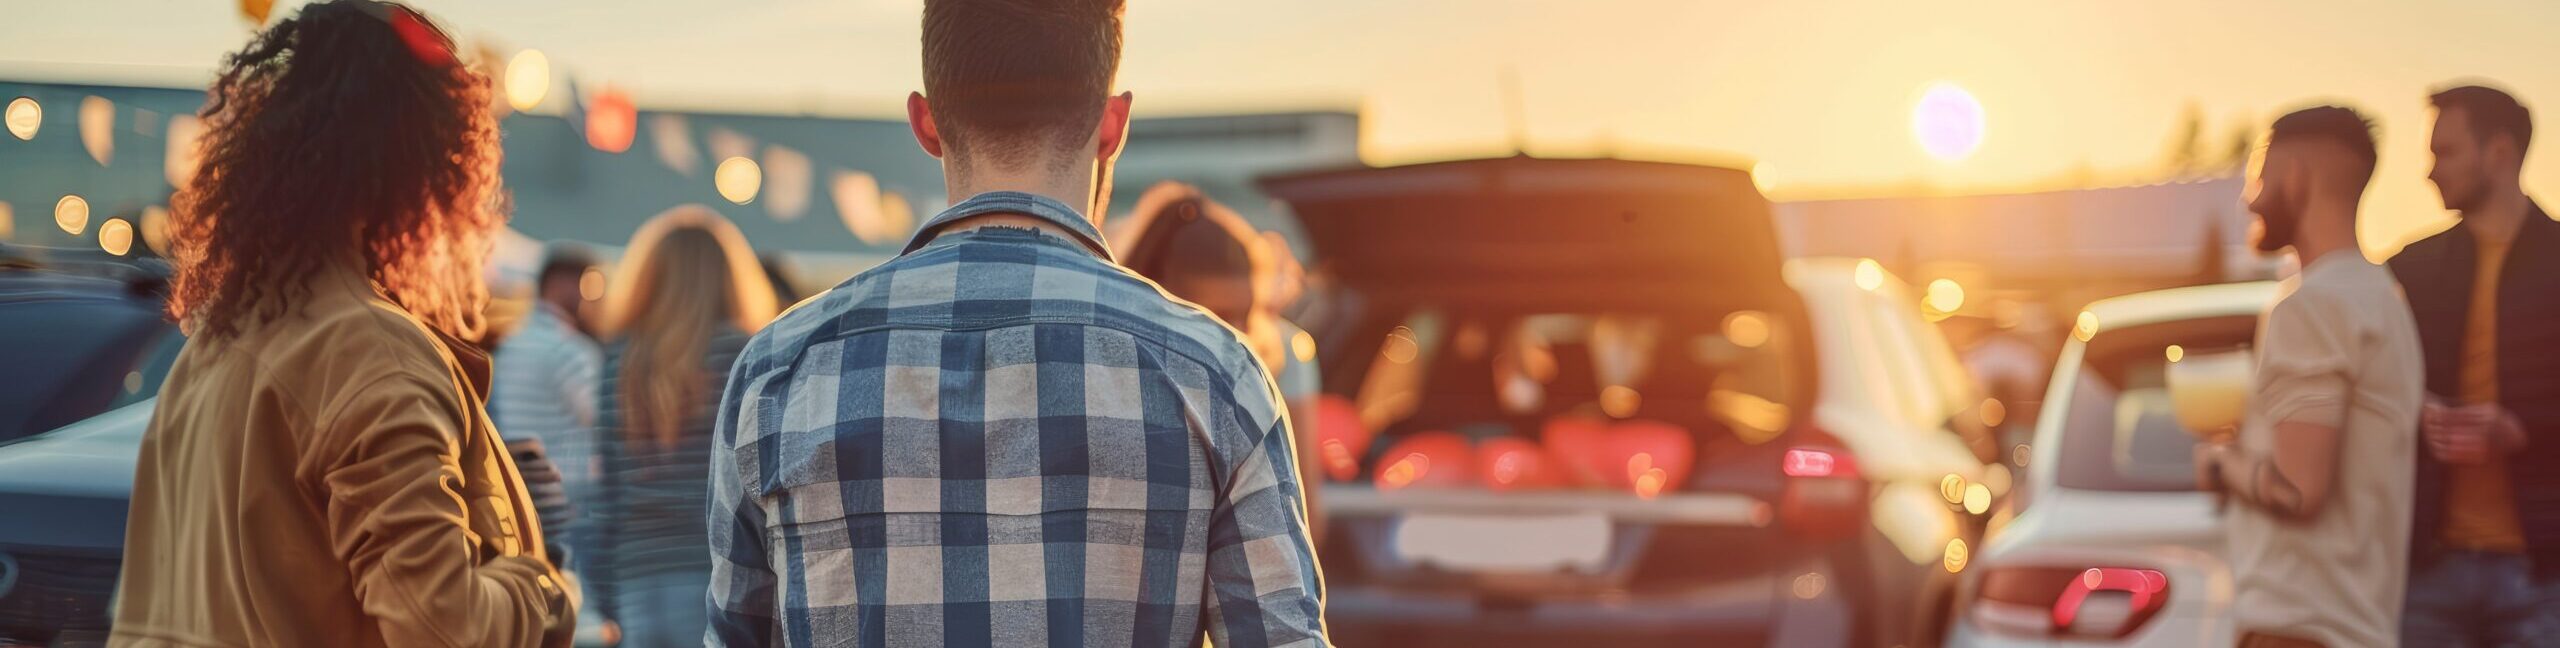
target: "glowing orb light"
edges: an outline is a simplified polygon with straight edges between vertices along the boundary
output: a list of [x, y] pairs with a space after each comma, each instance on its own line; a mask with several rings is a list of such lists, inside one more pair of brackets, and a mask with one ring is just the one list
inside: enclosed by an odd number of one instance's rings
[[1932, 157], [1944, 161], [1962, 160], [1978, 150], [1983, 141], [1985, 130], [1985, 115], [1982, 105], [1971, 93], [1956, 85], [1942, 83], [1929, 86], [1913, 110], [1911, 127], [1923, 150]]

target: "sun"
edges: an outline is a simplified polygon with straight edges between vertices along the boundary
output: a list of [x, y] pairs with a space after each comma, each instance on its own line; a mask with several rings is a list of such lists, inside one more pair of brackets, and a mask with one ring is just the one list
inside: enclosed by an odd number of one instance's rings
[[1968, 90], [1951, 83], [1936, 83], [1926, 87], [1912, 111], [1911, 128], [1923, 151], [1935, 159], [1950, 162], [1967, 159], [1980, 148], [1984, 136], [1986, 119], [1982, 105]]

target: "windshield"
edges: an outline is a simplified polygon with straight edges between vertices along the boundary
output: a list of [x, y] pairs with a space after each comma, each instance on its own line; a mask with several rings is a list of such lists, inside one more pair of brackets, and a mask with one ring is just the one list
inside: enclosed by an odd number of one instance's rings
[[1455, 318], [1433, 310], [1415, 313], [1387, 332], [1357, 392], [1358, 403], [1390, 437], [1427, 429], [1456, 431], [1469, 436], [1533, 435], [1541, 422], [1557, 417], [1657, 420], [1696, 430], [1715, 430], [1750, 444], [1769, 440], [1790, 426], [1799, 344], [1791, 324], [1770, 311], [1740, 310], [1713, 317], [1557, 313]]
[[2089, 341], [2067, 401], [2056, 479], [2061, 487], [2089, 490], [2167, 492], [2196, 490], [2193, 465], [2193, 437], [2178, 421], [2164, 380], [2172, 345], [2182, 354], [2248, 351], [2255, 328], [2255, 317], [2237, 316], [2179, 321], [2107, 330]]
[[184, 340], [151, 301], [107, 298], [79, 293], [46, 294], [19, 293], [0, 301], [0, 329], [11, 333], [0, 337], [0, 356], [12, 359], [4, 373], [0, 373], [0, 441], [12, 440], [56, 429], [122, 406], [145, 400], [156, 394]]

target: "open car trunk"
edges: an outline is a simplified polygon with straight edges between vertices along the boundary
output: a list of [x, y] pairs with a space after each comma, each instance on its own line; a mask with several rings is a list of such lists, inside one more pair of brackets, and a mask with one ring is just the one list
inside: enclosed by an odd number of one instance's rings
[[[1802, 300], [1787, 284], [1770, 208], [1745, 171], [1707, 166], [1598, 159], [1558, 160], [1519, 157], [1302, 173], [1264, 179], [1262, 188], [1290, 206], [1314, 242], [1314, 271], [1330, 280], [1327, 314], [1315, 323], [1327, 393], [1354, 401], [1375, 430], [1356, 477], [1327, 484], [1322, 503], [1335, 531], [1325, 542], [1327, 566], [1337, 582], [1471, 590], [1490, 596], [1551, 596], [1712, 582], [1761, 573], [1799, 552], [1774, 528], [1772, 507], [1782, 488], [1779, 437], [1795, 432], [1790, 413], [1810, 413], [1817, 381]], [[1685, 477], [1655, 493], [1585, 487], [1525, 490], [1402, 487], [1380, 476], [1389, 446], [1421, 433], [1538, 440], [1542, 424], [1560, 417], [1668, 422], [1688, 431], [1697, 459]], [[1537, 376], [1536, 403], [1504, 391], [1505, 374], [1531, 337], [1553, 370]], [[1642, 379], [1608, 370], [1605, 328], [1641, 331]], [[1692, 358], [1760, 354], [1776, 359], [1748, 376]], [[1747, 340], [1733, 335], [1736, 318], [1758, 322], [1764, 333]], [[1761, 385], [1736, 398], [1726, 372]], [[1721, 412], [1737, 400], [1752, 402], [1755, 413]]]

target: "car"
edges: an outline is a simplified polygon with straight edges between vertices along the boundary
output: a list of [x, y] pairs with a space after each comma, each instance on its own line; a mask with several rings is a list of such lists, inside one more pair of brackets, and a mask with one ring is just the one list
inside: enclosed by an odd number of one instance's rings
[[1981, 480], [1987, 467], [1958, 429], [1980, 397], [1905, 287], [1871, 260], [1782, 258], [1768, 204], [1743, 170], [1674, 163], [1517, 157], [1300, 173], [1264, 179], [1262, 188], [1288, 205], [1314, 242], [1314, 273], [1327, 288], [1323, 316], [1303, 321], [1318, 337], [1327, 394], [1317, 430], [1325, 537], [1317, 539], [1329, 594], [1328, 625], [1344, 645], [1626, 645], [1679, 642], [1715, 645], [1877, 646], [1933, 644], [1955, 585], [1949, 559], [1979, 539], [1980, 520], [1943, 492]]
[[2149, 647], [2231, 645], [2236, 639], [2231, 617], [2232, 579], [2214, 497], [2199, 490], [2192, 462], [2193, 436], [2180, 419], [2169, 388], [2172, 363], [2210, 357], [2245, 359], [2260, 314], [2276, 296], [2274, 283], [2255, 282], [2170, 289], [2112, 298], [2088, 306], [2057, 360], [2018, 494], [2025, 504], [2010, 524], [1980, 552], [1960, 591], [1959, 617], [1947, 645], [1974, 648], [2041, 646], [2106, 646]]
[[12, 362], [0, 384], [0, 521], [0, 581], [0, 645], [15, 643], [58, 646], [103, 646], [120, 561], [127, 504], [142, 431], [147, 426], [151, 399], [185, 340], [163, 314], [166, 269], [149, 264], [108, 263], [56, 253], [41, 261], [17, 256], [0, 268], [0, 354]]

